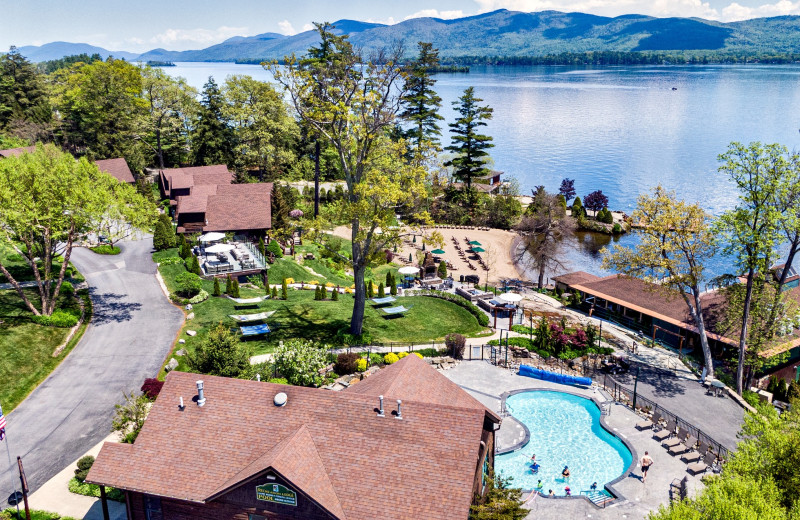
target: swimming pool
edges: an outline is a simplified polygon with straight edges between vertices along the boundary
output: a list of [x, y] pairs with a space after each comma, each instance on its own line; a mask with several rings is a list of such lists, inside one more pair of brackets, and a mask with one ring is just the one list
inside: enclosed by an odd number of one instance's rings
[[[557, 496], [565, 496], [565, 486], [570, 486], [572, 496], [580, 496], [582, 492], [588, 492], [593, 482], [597, 482], [598, 491], [603, 490], [603, 486], [624, 474], [631, 464], [633, 458], [630, 451], [621, 440], [604, 429], [600, 423], [601, 411], [592, 400], [568, 393], [549, 391], [526, 391], [509, 396], [506, 401], [506, 407], [512, 415], [530, 430], [530, 442], [522, 449], [495, 457], [495, 468], [498, 473], [513, 477], [512, 485], [527, 490], [537, 489], [539, 479], [541, 483], [540, 493], [547, 494], [551, 488]], [[530, 467], [531, 457], [534, 453], [540, 467], [537, 475], [532, 474]], [[564, 466], [568, 466], [571, 474], [567, 482], [561, 475]]]

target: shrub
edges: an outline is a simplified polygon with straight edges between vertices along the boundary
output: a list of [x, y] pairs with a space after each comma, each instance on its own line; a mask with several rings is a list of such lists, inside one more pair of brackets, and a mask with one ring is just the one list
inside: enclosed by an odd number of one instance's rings
[[74, 470], [75, 477], [79, 482], [83, 483], [88, 473], [92, 466], [95, 461], [95, 457], [88, 455], [80, 458], [77, 462], [77, 469]]
[[271, 298], [273, 299], [277, 299], [278, 297], [277, 287], [272, 287], [271, 292]]
[[607, 208], [603, 208], [597, 215], [597, 220], [604, 223], [609, 224], [613, 224], [613, 216], [611, 212]]
[[357, 362], [360, 358], [359, 354], [355, 353], [340, 353], [337, 357], [336, 362], [333, 367], [335, 372], [339, 375], [345, 375], [355, 373], [357, 366], [356, 367]]
[[440, 261], [438, 266], [437, 271], [438, 276], [442, 279], [445, 279], [447, 276], [447, 269], [446, 264], [444, 261]]
[[61, 293], [67, 296], [70, 296], [74, 294], [75, 290], [73, 284], [68, 281], [63, 281], [60, 289]]
[[286, 378], [289, 384], [303, 386], [317, 386], [324, 381], [321, 372], [327, 364], [326, 346], [319, 346], [309, 341], [297, 339], [292, 339], [285, 342], [276, 349], [274, 356], [274, 363], [277, 371]]
[[612, 228], [612, 233], [615, 234], [620, 234], [622, 233], [622, 229], [619, 223], [614, 223], [613, 227]]
[[161, 213], [155, 226], [153, 240], [153, 246], [156, 251], [160, 251], [171, 248], [175, 246], [176, 237], [170, 217], [167, 214]]
[[397, 355], [398, 359], [403, 359], [403, 358], [408, 356], [409, 354], [408, 352], [404, 351], [403, 352], [399, 352]]
[[466, 309], [475, 316], [481, 326], [486, 327], [489, 323], [489, 317], [479, 308], [461, 296], [439, 291], [432, 291], [429, 293], [422, 294], [425, 296], [433, 297], [446, 300], [456, 304]]
[[126, 394], [123, 392], [125, 399], [125, 403], [115, 405], [115, 413], [112, 423], [112, 432], [117, 432], [121, 434], [123, 443], [133, 443], [138, 435], [144, 423], [149, 407], [150, 402], [144, 395]]
[[45, 315], [33, 316], [30, 320], [40, 325], [61, 328], [70, 328], [74, 326], [78, 323], [79, 317], [67, 311], [61, 310], [56, 310], [50, 316]]
[[383, 283], [380, 283], [378, 287], [378, 297], [381, 298], [385, 297], [385, 288]]
[[179, 274], [175, 279], [177, 287], [177, 294], [183, 297], [190, 298], [198, 294], [202, 287], [202, 283], [201, 279], [196, 273], [185, 272]]
[[369, 356], [369, 360], [370, 364], [375, 365], [380, 365], [384, 363], [383, 356], [379, 353], [371, 353]]
[[383, 357], [383, 359], [384, 363], [388, 365], [392, 364], [398, 361], [399, 357], [395, 354], [391, 352], [387, 354]]
[[368, 363], [367, 359], [363, 358], [359, 358], [356, 362], [356, 371], [359, 372], [365, 372], [367, 368]]
[[447, 347], [448, 354], [455, 359], [463, 359], [466, 343], [466, 339], [462, 334], [452, 333], [445, 336], [445, 343]]
[[233, 286], [232, 279], [231, 275], [227, 275], [225, 293], [229, 295], [231, 294], [233, 290]]
[[394, 275], [392, 275], [391, 278], [391, 284], [389, 285], [390, 289], [390, 293], [393, 297], [397, 295], [397, 283]]
[[339, 301], [339, 291], [334, 288], [332, 292], [332, 300], [335, 301]]
[[263, 255], [265, 255], [265, 246], [264, 237], [259, 237], [258, 244], [258, 251]]
[[365, 287], [366, 297], [370, 299], [374, 297], [373, 288], [373, 284], [369, 281], [365, 281]]
[[282, 377], [278, 377], [274, 378], [270, 378], [268, 382], [276, 384], [288, 385], [289, 383], [287, 379]]
[[286, 278], [285, 281], [288, 284], [294, 284], [295, 282], [294, 278], [290, 277], [288, 278]]
[[221, 296], [221, 290], [219, 280], [216, 276], [214, 279], [213, 292], [213, 296]]
[[159, 380], [155, 378], [146, 378], [140, 390], [147, 398], [154, 401], [159, 394], [165, 382]]
[[413, 352], [421, 357], [437, 357], [446, 354], [446, 349], [439, 350], [434, 348], [426, 348], [424, 349], [419, 349]]
[[240, 289], [239, 285], [238, 278], [233, 278], [232, 283], [232, 288], [231, 297], [235, 298], [239, 298], [240, 296]]
[[104, 255], [116, 255], [120, 254], [121, 250], [119, 247], [105, 244], [90, 248], [94, 253]]
[[284, 279], [282, 283], [282, 291], [281, 296], [283, 300], [288, 300], [288, 286], [287, 279]]
[[196, 347], [195, 351], [189, 353], [186, 357], [189, 367], [195, 372], [225, 377], [238, 377], [250, 368], [249, 358], [251, 353], [246, 344], [240, 342], [237, 336], [231, 330], [220, 323], [209, 331], [206, 337]]
[[266, 247], [266, 252], [271, 253], [277, 258], [283, 258], [283, 251], [281, 246], [276, 240], [271, 240]]

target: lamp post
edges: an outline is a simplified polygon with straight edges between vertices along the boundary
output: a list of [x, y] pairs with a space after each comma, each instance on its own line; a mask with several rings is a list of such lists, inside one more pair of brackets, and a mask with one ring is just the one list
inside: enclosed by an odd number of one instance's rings
[[636, 408], [637, 392], [637, 388], [640, 369], [640, 368], [637, 364], [637, 367], [634, 384], [633, 395], [633, 407], [632, 407], [635, 414]]

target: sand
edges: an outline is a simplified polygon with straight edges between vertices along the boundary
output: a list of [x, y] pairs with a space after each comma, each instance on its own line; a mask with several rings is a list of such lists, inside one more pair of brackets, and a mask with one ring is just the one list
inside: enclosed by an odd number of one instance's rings
[[[510, 279], [525, 279], [515, 266], [512, 260], [512, 252], [517, 234], [509, 231], [494, 229], [487, 231], [472, 229], [454, 229], [428, 228], [423, 231], [423, 235], [430, 236], [432, 232], [439, 232], [444, 239], [444, 248], [445, 254], [440, 256], [452, 264], [455, 269], [448, 269], [448, 274], [458, 281], [460, 275], [478, 275], [482, 284], [486, 281], [487, 271], [480, 266], [477, 261], [471, 260], [474, 269], [470, 270], [467, 259], [463, 260], [458, 254], [452, 239], [455, 238], [463, 251], [470, 247], [467, 241], [478, 241], [485, 252], [479, 254], [489, 268], [488, 273], [489, 283], [495, 283], [501, 280]], [[399, 265], [417, 265], [417, 256], [415, 252], [421, 250], [422, 244], [422, 237], [418, 235], [414, 244], [411, 236], [404, 237], [402, 246], [398, 247], [397, 255], [402, 258], [408, 259], [410, 252], [415, 260], [410, 264], [402, 263], [398, 258], [394, 261]], [[333, 234], [349, 240], [351, 235], [350, 228], [346, 226], [335, 227]], [[427, 245], [425, 250], [429, 251], [437, 248]]]

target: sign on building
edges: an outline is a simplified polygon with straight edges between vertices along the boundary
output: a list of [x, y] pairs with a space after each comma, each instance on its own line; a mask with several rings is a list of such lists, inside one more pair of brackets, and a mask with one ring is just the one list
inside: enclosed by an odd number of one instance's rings
[[297, 493], [288, 488], [279, 484], [265, 484], [256, 487], [256, 491], [257, 499], [262, 501], [285, 505], [297, 506]]

